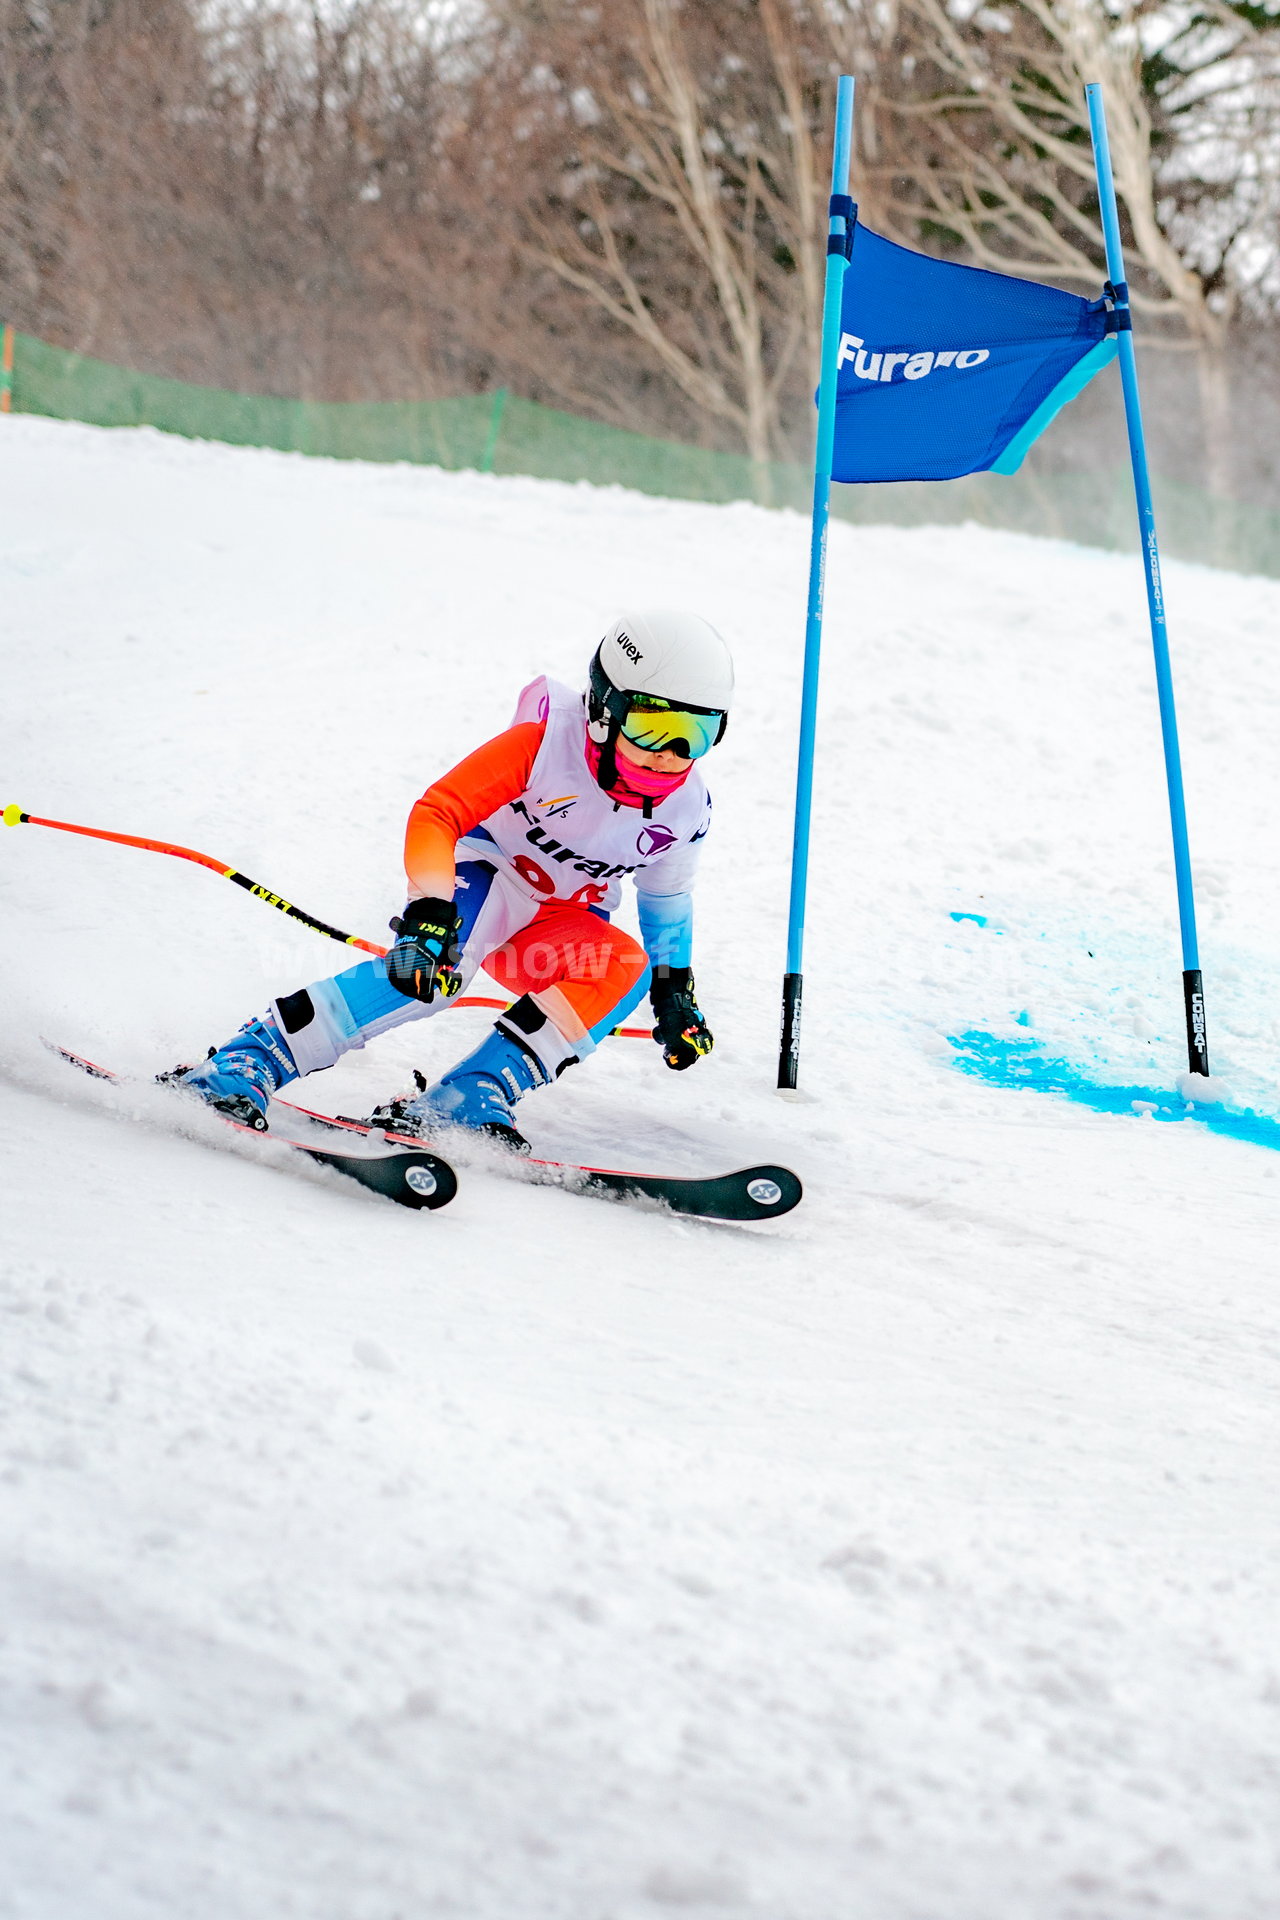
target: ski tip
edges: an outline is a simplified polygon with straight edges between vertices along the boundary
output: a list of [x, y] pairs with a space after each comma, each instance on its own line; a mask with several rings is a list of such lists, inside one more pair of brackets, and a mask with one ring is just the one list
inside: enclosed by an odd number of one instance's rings
[[457, 1194], [458, 1182], [453, 1167], [439, 1156], [421, 1151], [393, 1152], [366, 1157], [322, 1149], [296, 1141], [285, 1143], [300, 1148], [314, 1161], [338, 1171], [371, 1191], [410, 1209], [436, 1210], [450, 1203]]
[[791, 1211], [800, 1204], [803, 1197], [803, 1183], [792, 1170], [781, 1166], [763, 1165], [744, 1170], [735, 1178], [742, 1183], [744, 1208], [749, 1208], [741, 1217], [759, 1220], [774, 1218]]
[[403, 1182], [406, 1195], [400, 1203], [413, 1207], [435, 1210], [448, 1204], [457, 1195], [458, 1183], [455, 1171], [448, 1162], [435, 1155], [413, 1154], [404, 1157], [409, 1163], [403, 1168]]
[[803, 1185], [791, 1169], [771, 1164], [754, 1165], [724, 1175], [703, 1177], [665, 1176], [582, 1167], [553, 1167], [550, 1163], [534, 1162], [536, 1168], [548, 1168], [567, 1185], [575, 1185], [575, 1177], [585, 1179], [585, 1189], [623, 1199], [655, 1202], [677, 1214], [722, 1221], [761, 1222], [779, 1217], [793, 1210], [803, 1198]]

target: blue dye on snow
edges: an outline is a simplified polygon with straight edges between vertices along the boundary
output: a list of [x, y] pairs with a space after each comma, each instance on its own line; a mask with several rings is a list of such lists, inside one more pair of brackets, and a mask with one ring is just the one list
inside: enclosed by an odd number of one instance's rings
[[954, 1066], [1002, 1089], [1027, 1089], [1063, 1096], [1096, 1112], [1170, 1122], [1193, 1121], [1216, 1133], [1280, 1151], [1280, 1120], [1254, 1110], [1210, 1105], [1190, 1105], [1175, 1091], [1136, 1085], [1115, 1085], [1092, 1080], [1065, 1059], [1047, 1059], [1032, 1041], [1001, 1039], [989, 1033], [973, 1030], [948, 1039], [955, 1052]]
[[951, 910], [949, 916], [956, 924], [965, 921], [971, 921], [981, 927], [985, 927], [988, 923], [988, 917], [974, 912], [958, 911]]

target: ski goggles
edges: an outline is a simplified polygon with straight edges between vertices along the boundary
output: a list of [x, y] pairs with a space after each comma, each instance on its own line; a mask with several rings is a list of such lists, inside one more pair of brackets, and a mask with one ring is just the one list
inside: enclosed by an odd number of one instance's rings
[[654, 696], [630, 694], [625, 696], [628, 707], [620, 728], [623, 738], [640, 750], [654, 753], [670, 751], [690, 760], [702, 757], [722, 737], [727, 716], [721, 711], [674, 707]]

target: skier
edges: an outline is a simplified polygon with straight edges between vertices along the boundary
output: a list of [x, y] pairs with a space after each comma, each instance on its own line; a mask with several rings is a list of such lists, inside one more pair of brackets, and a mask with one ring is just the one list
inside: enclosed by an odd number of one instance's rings
[[[373, 1123], [418, 1136], [451, 1126], [482, 1131], [518, 1151], [529, 1151], [512, 1118], [516, 1101], [587, 1057], [648, 991], [666, 1066], [681, 1071], [712, 1050], [713, 1038], [696, 1000], [691, 963], [691, 884], [711, 805], [696, 762], [723, 737], [734, 686], [728, 646], [710, 623], [690, 612], [656, 610], [625, 614], [606, 633], [591, 661], [586, 695], [542, 676], [521, 692], [513, 724], [429, 787], [411, 810], [404, 849], [409, 895], [389, 954], [279, 998], [196, 1068], [177, 1070], [176, 1081], [243, 1123], [264, 1129], [271, 1094], [396, 1026], [446, 1008], [481, 966], [517, 997], [474, 1051], [416, 1096], [378, 1109]], [[610, 921], [627, 874], [635, 878], [643, 946]]]

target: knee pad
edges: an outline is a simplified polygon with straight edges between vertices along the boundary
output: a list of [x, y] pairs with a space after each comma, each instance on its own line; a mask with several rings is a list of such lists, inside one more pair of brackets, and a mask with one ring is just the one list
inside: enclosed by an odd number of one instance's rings
[[364, 1046], [364, 1042], [334, 981], [321, 981], [271, 1002], [270, 1013], [283, 1035], [301, 1076], [333, 1065], [347, 1051]]
[[573, 1043], [566, 1039], [555, 1025], [530, 996], [525, 995], [495, 1021], [495, 1028], [509, 1037], [537, 1061], [549, 1079], [555, 1079], [568, 1067], [586, 1057], [595, 1050], [596, 1041], [589, 1035]]

